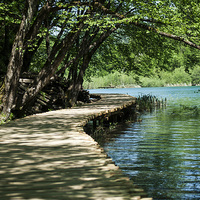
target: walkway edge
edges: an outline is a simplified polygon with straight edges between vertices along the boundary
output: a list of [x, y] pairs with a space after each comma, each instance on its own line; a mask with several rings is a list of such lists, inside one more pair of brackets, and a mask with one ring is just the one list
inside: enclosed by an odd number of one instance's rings
[[[80, 200], [87, 200], [93, 199], [98, 200], [111, 199], [116, 200], [143, 199], [138, 196], [145, 196], [144, 190], [134, 186], [132, 180], [131, 182], [113, 162], [93, 139], [83, 131], [83, 124], [94, 117], [116, 111], [133, 103], [136, 98], [121, 94], [102, 94], [102, 99], [92, 104], [88, 104], [78, 107], [48, 112], [27, 117], [10, 122], [0, 127], [0, 195], [0, 199], [11, 200], [36, 200], [61, 200], [65, 199]], [[145, 200], [152, 198], [142, 198]]]

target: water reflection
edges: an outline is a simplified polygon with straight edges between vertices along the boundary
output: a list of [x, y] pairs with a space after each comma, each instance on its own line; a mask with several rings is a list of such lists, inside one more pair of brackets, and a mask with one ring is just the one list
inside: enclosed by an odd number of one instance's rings
[[[118, 137], [104, 144], [104, 147], [108, 154], [125, 173], [133, 179], [135, 183], [143, 188], [148, 192], [148, 196], [152, 196], [153, 198], [158, 200], [163, 199], [173, 199], [180, 200], [185, 199], [190, 200], [195, 200], [200, 199], [200, 122], [200, 118], [197, 116], [192, 116], [187, 113], [180, 115], [173, 115], [172, 111], [175, 107], [179, 106], [180, 102], [184, 104], [184, 97], [180, 101], [173, 105], [175, 101], [174, 98], [167, 110], [163, 111], [157, 111], [153, 113], [144, 115], [142, 123], [136, 123], [125, 125], [122, 131], [118, 131]], [[187, 105], [192, 102], [192, 105], [198, 105], [196, 96], [193, 100], [187, 101]]]

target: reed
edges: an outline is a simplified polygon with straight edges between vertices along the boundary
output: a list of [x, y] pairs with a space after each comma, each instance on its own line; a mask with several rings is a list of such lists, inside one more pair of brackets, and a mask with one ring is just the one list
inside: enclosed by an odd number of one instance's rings
[[161, 108], [166, 107], [167, 101], [166, 97], [165, 99], [158, 99], [157, 97], [150, 94], [145, 95], [141, 94], [142, 95], [139, 95], [136, 101], [136, 107], [138, 111], [142, 112], [147, 111], [151, 111], [156, 108]]

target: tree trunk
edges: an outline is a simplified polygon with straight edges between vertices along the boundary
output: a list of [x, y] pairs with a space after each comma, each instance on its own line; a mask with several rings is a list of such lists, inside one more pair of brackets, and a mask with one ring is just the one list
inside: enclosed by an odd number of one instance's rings
[[83, 70], [82, 69], [79, 73], [79, 75], [75, 81], [74, 79], [68, 89], [67, 94], [67, 96], [69, 104], [70, 107], [75, 105], [77, 101], [78, 95], [82, 88], [83, 79], [83, 75], [80, 74], [83, 74]]
[[37, 44], [37, 48], [36, 46], [33, 51], [31, 48], [27, 48], [24, 54], [23, 63], [23, 64], [22, 68], [21, 73], [26, 72], [29, 70], [30, 64], [35, 54], [38, 50], [38, 49], [41, 44], [43, 40], [43, 37], [42, 37], [38, 40]]
[[69, 102], [70, 106], [74, 106], [77, 101], [78, 96], [80, 91], [81, 91], [83, 82], [84, 75], [86, 70], [88, 67], [89, 63], [91, 59], [91, 57], [87, 55], [85, 55], [83, 59], [83, 63], [81, 67], [78, 75], [76, 79], [72, 79], [72, 82], [68, 89], [67, 94], [67, 95]]
[[51, 54], [50, 55], [51, 61], [47, 60], [43, 68], [40, 72], [38, 76], [36, 78], [34, 82], [27, 90], [23, 95], [23, 96], [18, 99], [17, 105], [17, 109], [23, 109], [23, 107], [26, 107], [28, 103], [34, 99], [37, 94], [49, 83], [50, 79], [54, 76], [57, 69], [63, 60], [65, 58], [68, 51], [72, 46], [73, 45], [75, 40], [79, 34], [82, 29], [84, 24], [82, 23], [81, 23], [78, 25], [78, 29], [75, 34], [73, 31], [62, 41], [62, 47], [58, 49], [60, 51], [57, 51], [58, 54], [52, 50]]
[[4, 120], [6, 120], [9, 118], [12, 108], [15, 107], [17, 91], [21, 70], [23, 63], [24, 40], [28, 31], [30, 27], [30, 22], [31, 22], [34, 15], [37, 3], [37, 0], [28, 0], [26, 6], [25, 12], [27, 12], [23, 14], [23, 17], [20, 25], [19, 30], [17, 33], [13, 44], [9, 62], [7, 69], [7, 73], [4, 82], [5, 84], [3, 102], [3, 112], [2, 110], [3, 115], [2, 115]]
[[7, 72], [5, 79], [5, 85], [3, 101], [3, 113], [5, 120], [7, 120], [13, 107], [15, 103], [15, 99], [16, 97], [19, 80], [20, 72], [21, 72], [21, 68], [23, 64], [23, 48], [24, 32], [26, 24], [25, 19], [26, 21], [26, 17], [24, 15], [19, 30], [17, 34], [13, 45], [9, 63], [8, 65]]

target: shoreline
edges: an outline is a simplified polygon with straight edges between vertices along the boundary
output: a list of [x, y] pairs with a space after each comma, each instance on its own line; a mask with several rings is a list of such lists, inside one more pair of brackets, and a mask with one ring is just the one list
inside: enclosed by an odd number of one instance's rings
[[[143, 87], [139, 85], [134, 85], [136, 86], [132, 85], [127, 85], [125, 86], [121, 86], [111, 87], [107, 86], [107, 87], [94, 88], [86, 89], [87, 90], [91, 90], [96, 89], [94, 90], [99, 89], [114, 89], [129, 88], [152, 88], [150, 87]], [[156, 88], [160, 87], [164, 87], [162, 88], [167, 87], [196, 87], [200, 86], [200, 84], [195, 85], [189, 84], [167, 84], [169, 85], [161, 86], [151, 86]]]

